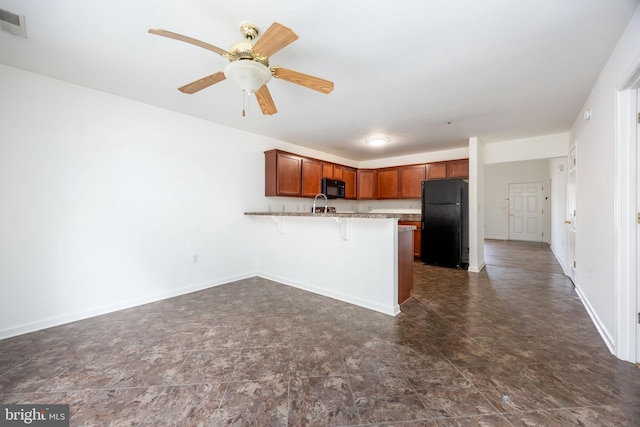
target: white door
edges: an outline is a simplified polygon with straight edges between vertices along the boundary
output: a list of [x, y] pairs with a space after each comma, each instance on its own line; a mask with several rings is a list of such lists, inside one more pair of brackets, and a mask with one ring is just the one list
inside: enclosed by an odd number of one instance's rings
[[570, 279], [575, 283], [576, 269], [575, 255], [576, 233], [576, 171], [577, 167], [576, 154], [576, 149], [574, 145], [569, 154], [568, 161], [567, 205], [567, 214], [565, 222], [568, 226], [567, 236], [568, 248], [567, 250], [569, 275]]
[[510, 209], [509, 228], [509, 240], [533, 241], [538, 242], [543, 241], [543, 210], [542, 183], [539, 182], [535, 183], [518, 183], [509, 184], [509, 205]]

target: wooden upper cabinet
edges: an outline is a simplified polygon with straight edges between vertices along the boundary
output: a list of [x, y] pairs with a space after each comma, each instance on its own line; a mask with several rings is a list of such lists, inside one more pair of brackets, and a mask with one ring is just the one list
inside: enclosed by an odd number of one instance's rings
[[334, 163], [333, 168], [333, 179], [340, 180], [344, 180], [344, 167], [339, 165], [335, 165]]
[[397, 199], [399, 194], [399, 171], [397, 167], [391, 168], [377, 169], [377, 199]]
[[345, 199], [357, 199], [357, 189], [356, 185], [357, 181], [357, 170], [353, 168], [343, 167], [342, 170], [342, 179], [345, 183]]
[[421, 184], [426, 178], [426, 165], [413, 165], [411, 166], [403, 166], [399, 168], [399, 177], [400, 191], [399, 198], [404, 199], [421, 199]]
[[345, 181], [345, 198], [366, 200], [379, 199], [421, 199], [421, 182], [427, 180], [453, 178], [469, 178], [469, 159], [463, 159], [444, 161], [418, 165], [410, 165], [376, 169], [359, 169], [311, 158], [304, 157], [276, 149], [265, 152], [265, 196], [315, 197], [322, 190], [321, 183], [322, 177]]
[[436, 163], [431, 163], [426, 165], [426, 180], [439, 179], [447, 179], [447, 162], [438, 162]]
[[458, 159], [460, 160], [455, 160], [439, 162], [427, 164], [426, 178], [427, 180], [453, 178], [468, 178], [469, 174], [469, 159]]
[[335, 166], [331, 163], [323, 163], [322, 170], [322, 177], [325, 178], [333, 178], [333, 166]]
[[321, 192], [321, 181], [323, 170], [323, 163], [317, 160], [305, 158], [302, 158], [302, 197], [314, 197]]
[[357, 172], [357, 199], [376, 199], [376, 190], [375, 186], [376, 182], [376, 170], [358, 169]]
[[332, 179], [339, 180], [343, 180], [343, 173], [344, 167], [340, 165], [335, 164], [326, 162], [323, 162], [322, 171], [322, 177]]
[[265, 151], [265, 196], [302, 196], [301, 176], [302, 168], [302, 158], [289, 153], [283, 152], [276, 150]]
[[469, 159], [461, 159], [459, 160], [455, 160], [447, 162], [447, 178], [469, 178]]

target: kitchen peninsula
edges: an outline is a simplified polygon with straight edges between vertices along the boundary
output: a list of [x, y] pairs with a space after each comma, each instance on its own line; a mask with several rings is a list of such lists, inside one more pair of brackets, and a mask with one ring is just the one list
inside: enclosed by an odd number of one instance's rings
[[391, 315], [399, 314], [401, 302], [408, 298], [412, 282], [413, 244], [412, 230], [416, 227], [397, 225], [402, 214], [361, 213], [245, 212], [254, 220], [256, 244], [261, 255], [258, 259], [257, 271], [265, 278]]

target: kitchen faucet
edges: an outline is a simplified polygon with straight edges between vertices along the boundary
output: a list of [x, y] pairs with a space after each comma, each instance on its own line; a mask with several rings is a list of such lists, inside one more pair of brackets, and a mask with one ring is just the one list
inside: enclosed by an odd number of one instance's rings
[[322, 193], [318, 193], [314, 198], [313, 206], [312, 209], [312, 213], [315, 214], [316, 212], [316, 201], [319, 196], [325, 197], [324, 198], [325, 200], [324, 213], [327, 213], [328, 207], [328, 199], [326, 195]]

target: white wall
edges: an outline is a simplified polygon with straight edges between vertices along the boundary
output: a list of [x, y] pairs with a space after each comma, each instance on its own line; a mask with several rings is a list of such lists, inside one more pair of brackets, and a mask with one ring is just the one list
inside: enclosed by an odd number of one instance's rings
[[373, 160], [358, 162], [358, 168], [378, 168], [405, 165], [426, 163], [450, 160], [469, 158], [469, 147], [463, 147], [461, 148], [449, 149], [404, 156], [399, 156]]
[[[577, 164], [576, 187], [577, 192], [576, 239], [576, 285], [609, 347], [615, 351], [616, 344], [615, 339], [617, 303], [616, 299], [615, 278], [615, 193], [615, 102], [616, 90], [640, 60], [640, 6], [635, 12], [628, 26], [609, 59], [571, 129], [570, 138], [577, 144]], [[591, 108], [592, 118], [587, 121], [583, 120], [583, 112]]]
[[546, 135], [528, 138], [492, 143], [484, 143], [484, 164], [489, 164], [528, 160], [552, 158], [566, 156], [568, 152], [570, 139], [568, 133], [560, 133], [558, 134]]
[[485, 237], [491, 239], [508, 240], [509, 233], [509, 184], [514, 183], [540, 182], [543, 187], [543, 198], [546, 198], [544, 205], [543, 226], [543, 242], [549, 242], [551, 233], [551, 213], [549, 196], [550, 192], [548, 181], [549, 175], [548, 160], [542, 159], [485, 165]]
[[[262, 206], [264, 171], [264, 149], [276, 142], [193, 118], [0, 65], [0, 201], [0, 338], [254, 275], [255, 267], [251, 225], [242, 213]], [[193, 255], [199, 255], [199, 263], [193, 264]]]
[[485, 222], [485, 183], [484, 150], [482, 141], [476, 137], [469, 138], [469, 233], [470, 259], [468, 268], [470, 272], [479, 272], [485, 267], [484, 246], [485, 233], [483, 225]]
[[551, 210], [550, 208], [551, 219], [550, 246], [552, 251], [564, 270], [565, 274], [568, 273], [567, 264], [568, 257], [567, 238], [568, 226], [563, 222], [568, 218], [567, 211], [568, 157], [562, 157], [560, 158], [550, 159], [548, 163], [549, 171]]

